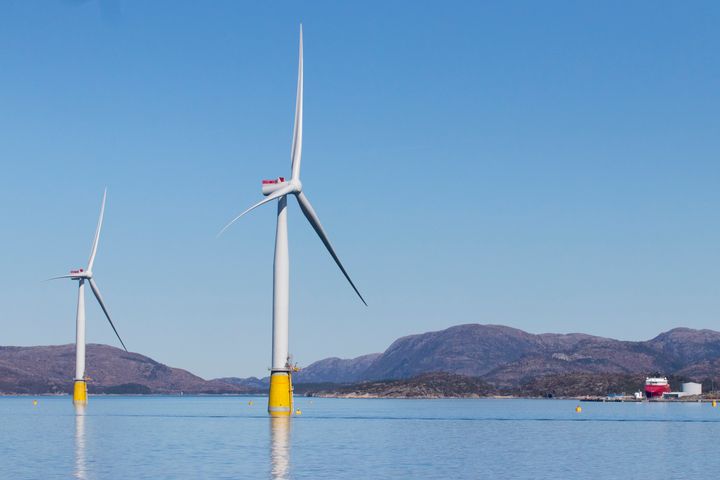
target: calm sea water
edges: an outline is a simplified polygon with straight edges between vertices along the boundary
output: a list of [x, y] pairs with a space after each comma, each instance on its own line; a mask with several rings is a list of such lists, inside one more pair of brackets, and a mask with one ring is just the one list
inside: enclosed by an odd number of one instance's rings
[[269, 419], [265, 412], [265, 397], [91, 397], [89, 406], [78, 416], [68, 397], [39, 397], [35, 407], [30, 397], [0, 397], [0, 478], [17, 479], [201, 479], [252, 479], [431, 478], [435, 479], [642, 478], [710, 476], [720, 471], [720, 409], [707, 404], [631, 403], [582, 403], [583, 413], [575, 413], [576, 402], [556, 400], [396, 400], [296, 399], [303, 415], [290, 419]]

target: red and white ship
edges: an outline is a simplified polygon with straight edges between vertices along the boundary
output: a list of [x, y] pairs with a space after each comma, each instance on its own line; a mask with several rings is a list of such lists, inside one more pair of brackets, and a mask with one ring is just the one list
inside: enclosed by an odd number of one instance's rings
[[645, 390], [645, 394], [646, 398], [662, 397], [663, 394], [671, 391], [669, 383], [666, 377], [655, 376], [651, 377], [646, 377]]

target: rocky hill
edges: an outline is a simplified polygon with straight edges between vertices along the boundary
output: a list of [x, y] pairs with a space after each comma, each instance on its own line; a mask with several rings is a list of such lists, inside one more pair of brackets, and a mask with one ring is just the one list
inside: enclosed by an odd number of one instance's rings
[[[424, 374], [407, 379], [362, 382], [350, 385], [326, 384], [314, 384], [302, 385], [302, 391], [306, 396], [332, 398], [475, 398], [504, 396], [538, 398], [564, 398], [603, 397], [613, 394], [631, 395], [642, 388], [645, 378], [642, 374], [601, 373], [589, 374], [580, 373], [562, 374], [551, 374], [531, 379], [521, 385], [513, 387], [500, 387], [487, 382], [480, 378], [440, 372]], [[679, 389], [685, 378], [671, 375], [668, 380], [674, 389]], [[716, 398], [717, 392], [710, 393], [711, 383], [703, 384], [703, 391], [708, 392], [709, 398]]]
[[[150, 358], [136, 353], [129, 353], [117, 348], [105, 345], [87, 344], [87, 361], [88, 389], [90, 393], [136, 393], [140, 394], [209, 393], [245, 393], [252, 389], [219, 381], [207, 381], [185, 370], [169, 367]], [[0, 347], [0, 393], [13, 394], [66, 393], [71, 391], [75, 365], [75, 345], [61, 345], [59, 346], [13, 347]]]
[[624, 341], [581, 334], [532, 334], [506, 326], [470, 324], [453, 327], [440, 331], [402, 337], [391, 344], [385, 352], [349, 360], [329, 359], [316, 362], [303, 370], [296, 381], [301, 383], [305, 377], [314, 382], [352, 383], [360, 381], [407, 379], [430, 372], [445, 372], [480, 378], [496, 386], [507, 388], [516, 387], [538, 378], [550, 375], [637, 374], [642, 375], [657, 372], [680, 375], [698, 381], [711, 377], [720, 379], [720, 332], [679, 328], [661, 334], [651, 340], [638, 342]]
[[[306, 386], [322, 384], [344, 384], [357, 382], [363, 380], [363, 375], [369, 366], [380, 354], [376, 353], [366, 355], [351, 359], [342, 359], [335, 357], [327, 358], [313, 363], [293, 375], [293, 384]], [[269, 387], [269, 376], [264, 378], [250, 377], [245, 378], [235, 377], [226, 377], [215, 379], [218, 381], [256, 390], [266, 392]]]
[[351, 359], [342, 359], [335, 357], [325, 359], [312, 363], [308, 367], [303, 369], [294, 376], [294, 381], [298, 383], [351, 383], [359, 381], [363, 379], [367, 370], [377, 359], [382, 354], [378, 353], [374, 353]]
[[238, 377], [223, 377], [212, 380], [213, 381], [237, 386], [245, 390], [252, 392], [261, 392], [266, 393], [269, 387], [269, 376], [261, 378], [253, 377], [240, 378]]
[[477, 378], [440, 372], [436, 373], [428, 373], [408, 379], [365, 382], [347, 386], [326, 386], [309, 390], [305, 395], [317, 397], [352, 398], [477, 398], [496, 394], [498, 390]]
[[[391, 344], [386, 351], [350, 359], [330, 358], [313, 363], [296, 374], [293, 379], [298, 393], [325, 390], [339, 391], [335, 386], [364, 383], [363, 390], [373, 395], [384, 389], [400, 396], [413, 396], [424, 390], [426, 396], [438, 395], [441, 390], [447, 395], [486, 395], [493, 391], [501, 393], [524, 392], [570, 394], [574, 392], [611, 390], [638, 384], [638, 378], [657, 372], [679, 378], [720, 386], [720, 332], [682, 328], [673, 329], [647, 341], [633, 342], [580, 334], [532, 334], [506, 326], [466, 324], [439, 331], [402, 337]], [[94, 393], [246, 393], [267, 392], [268, 378], [225, 378], [207, 381], [184, 370], [166, 366], [150, 358], [108, 346], [90, 344], [87, 349], [88, 359], [89, 392]], [[74, 368], [74, 345], [40, 347], [0, 347], [0, 393], [58, 393], [71, 391]], [[472, 378], [460, 381], [458, 377], [425, 377], [438, 372]], [[416, 378], [424, 380], [396, 383], [391, 382]], [[348, 392], [361, 395], [355, 385]], [[458, 390], [451, 384], [459, 381]]]

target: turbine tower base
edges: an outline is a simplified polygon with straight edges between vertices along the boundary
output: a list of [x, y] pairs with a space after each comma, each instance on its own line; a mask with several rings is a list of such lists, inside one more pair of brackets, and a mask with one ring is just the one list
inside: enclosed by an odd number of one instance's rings
[[78, 405], [87, 405], [87, 383], [83, 380], [75, 380], [74, 385], [73, 400], [73, 404]]
[[268, 411], [270, 415], [274, 417], [288, 416], [292, 415], [293, 391], [290, 371], [285, 370], [280, 371], [271, 371], [269, 398], [268, 403]]

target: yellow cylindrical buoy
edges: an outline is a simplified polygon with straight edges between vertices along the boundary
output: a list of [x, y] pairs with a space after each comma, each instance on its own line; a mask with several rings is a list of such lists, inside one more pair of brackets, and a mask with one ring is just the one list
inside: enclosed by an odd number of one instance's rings
[[713, 400], [711, 405], [712, 405], [713, 408], [716, 408], [717, 406], [717, 401], [715, 400]]
[[38, 401], [37, 400], [33, 400], [33, 406], [37, 406], [38, 405]]
[[253, 401], [249, 401], [248, 404], [250, 406], [254, 405], [253, 404]]
[[87, 385], [85, 380], [75, 380], [74, 384], [73, 399], [73, 403], [76, 405], [87, 405]]
[[301, 415], [302, 413], [300, 409], [296, 409], [295, 411], [295, 415]]
[[293, 409], [293, 393], [291, 377], [289, 372], [281, 371], [271, 372], [270, 385], [270, 389], [268, 403], [268, 411], [270, 415], [275, 417], [282, 416], [288, 416], [292, 415]]
[[582, 410], [581, 406], [577, 405], [579, 406], [576, 406], [575, 411], [577, 413], [581, 413], [582, 411]]

